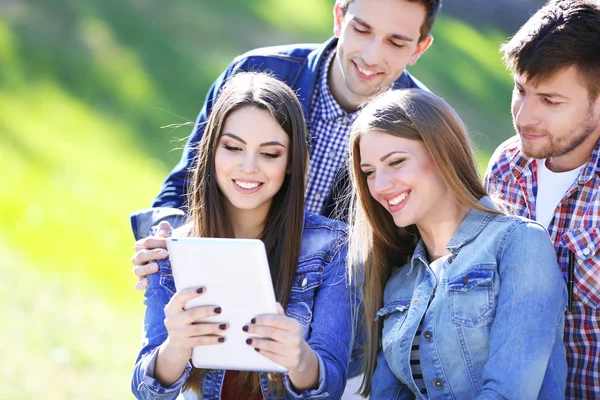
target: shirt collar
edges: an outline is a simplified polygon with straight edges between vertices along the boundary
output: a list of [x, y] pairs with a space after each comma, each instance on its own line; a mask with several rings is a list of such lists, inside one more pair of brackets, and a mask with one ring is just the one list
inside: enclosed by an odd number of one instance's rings
[[316, 100], [316, 117], [321, 120], [334, 120], [341, 117], [348, 117], [354, 120], [358, 114], [358, 112], [350, 113], [346, 112], [337, 102], [334, 98], [329, 87], [328, 80], [328, 73], [330, 66], [336, 55], [336, 49], [334, 46], [325, 57], [319, 69], [317, 80], [317, 86], [318, 94]]

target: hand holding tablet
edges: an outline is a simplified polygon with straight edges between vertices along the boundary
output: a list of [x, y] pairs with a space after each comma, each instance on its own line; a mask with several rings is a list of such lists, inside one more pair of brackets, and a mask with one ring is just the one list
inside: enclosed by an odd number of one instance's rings
[[[243, 239], [190, 238], [183, 237], [167, 239], [174, 279], [177, 292], [203, 287], [206, 291], [186, 302], [185, 309], [202, 306], [220, 307], [220, 313], [213, 312], [211, 316], [203, 316], [199, 323], [212, 323], [227, 324], [227, 329], [219, 334], [225, 338], [224, 342], [217, 345], [202, 345], [194, 347], [192, 354], [192, 363], [198, 368], [279, 372], [287, 372], [287, 368], [283, 367], [255, 350], [252, 341], [262, 340], [263, 344], [275, 346], [274, 350], [281, 350], [281, 344], [274, 341], [267, 343], [258, 336], [264, 337], [275, 328], [263, 326], [262, 319], [268, 324], [288, 318], [277, 318], [278, 311], [269, 270], [264, 244], [259, 240]], [[251, 322], [258, 315], [261, 323], [254, 326]], [[277, 329], [277, 333], [281, 334], [282, 329]]]

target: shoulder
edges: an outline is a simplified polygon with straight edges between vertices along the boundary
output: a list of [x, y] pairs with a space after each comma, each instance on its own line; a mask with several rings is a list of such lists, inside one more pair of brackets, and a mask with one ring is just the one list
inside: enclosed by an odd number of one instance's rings
[[251, 50], [235, 58], [235, 62], [242, 62], [245, 60], [251, 59], [266, 58], [264, 59], [272, 58], [294, 62], [305, 60], [311, 52], [319, 48], [323, 44], [295, 44], [291, 45], [287, 45], [264, 47]]
[[507, 140], [497, 147], [490, 159], [486, 172], [486, 178], [501, 178], [510, 172], [511, 163], [513, 163], [516, 159], [522, 155], [519, 145], [520, 140], [518, 136], [515, 135]]
[[499, 250], [502, 252], [510, 249], [517, 245], [523, 245], [527, 246], [542, 243], [552, 246], [548, 232], [542, 225], [537, 222], [521, 216], [513, 215], [498, 215], [493, 218], [480, 236], [480, 238], [486, 237], [496, 242], [499, 246]]

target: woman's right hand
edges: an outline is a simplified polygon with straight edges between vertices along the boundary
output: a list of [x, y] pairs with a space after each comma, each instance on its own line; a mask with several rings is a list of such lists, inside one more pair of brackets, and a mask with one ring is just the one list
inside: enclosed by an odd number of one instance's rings
[[195, 346], [220, 344], [225, 342], [225, 337], [220, 334], [229, 328], [227, 323], [202, 322], [203, 319], [221, 314], [221, 308], [216, 305], [194, 307], [184, 310], [185, 305], [188, 301], [201, 296], [206, 289], [202, 287], [198, 288], [188, 288], [176, 293], [165, 307], [165, 318], [164, 323], [168, 333], [168, 337], [164, 344], [164, 351], [168, 351], [175, 357], [188, 361], [191, 357], [192, 350]]
[[220, 335], [229, 328], [228, 324], [224, 323], [202, 322], [207, 318], [221, 314], [221, 309], [218, 305], [202, 306], [184, 309], [186, 302], [202, 295], [206, 289], [202, 288], [187, 288], [176, 293], [164, 308], [165, 316], [164, 323], [168, 333], [168, 337], [160, 347], [156, 361], [154, 377], [166, 387], [170, 386], [180, 378], [190, 359], [194, 347], [204, 345], [214, 345], [224, 343], [226, 338]]

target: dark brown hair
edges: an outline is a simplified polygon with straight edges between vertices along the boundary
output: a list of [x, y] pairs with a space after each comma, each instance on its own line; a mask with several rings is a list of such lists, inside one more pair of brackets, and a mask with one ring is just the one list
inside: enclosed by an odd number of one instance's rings
[[[420, 4], [424, 6], [426, 10], [426, 16], [424, 21], [421, 27], [419, 41], [425, 39], [430, 33], [436, 18], [437, 14], [441, 8], [442, 4], [442, 0], [402, 0], [412, 3], [416, 3]], [[349, 6], [354, 0], [338, 0], [341, 8], [344, 14], [346, 13]]]
[[[273, 198], [260, 238], [265, 244], [277, 301], [285, 308], [297, 269], [304, 218], [304, 196], [308, 154], [307, 149], [306, 127], [301, 105], [292, 89], [282, 82], [264, 73], [243, 72], [233, 76], [220, 92], [208, 119], [204, 134], [199, 143], [198, 158], [192, 176], [192, 191], [190, 195], [190, 218], [193, 223], [192, 235], [196, 237], [233, 237], [233, 231], [223, 205], [223, 194], [218, 186], [215, 174], [215, 155], [226, 119], [233, 112], [243, 107], [251, 107], [267, 111], [289, 136], [288, 163], [288, 172], [280, 189]], [[236, 382], [236, 392], [240, 393], [240, 397], [251, 397], [261, 392], [257, 372], [239, 372]], [[193, 369], [185, 385], [201, 394], [201, 382], [206, 370]], [[271, 374], [270, 388], [282, 394], [283, 388], [282, 375]]]
[[548, 79], [558, 72], [571, 66], [575, 66], [588, 88], [590, 101], [595, 100], [600, 92], [600, 3], [596, 0], [555, 0], [549, 2], [532, 16], [507, 43], [501, 46], [506, 65], [514, 73], [524, 76], [534, 84]]
[[[363, 286], [362, 308], [367, 335], [363, 361], [364, 378], [360, 389], [363, 396], [371, 392], [371, 378], [374, 370], [381, 337], [381, 323], [374, 321], [377, 312], [382, 306], [385, 285], [393, 269], [407, 263], [414, 252], [419, 236], [416, 227], [398, 228], [388, 211], [370, 195], [365, 175], [360, 168], [360, 141], [363, 134], [372, 131], [378, 131], [402, 138], [421, 141], [434, 161], [449, 191], [461, 205], [493, 213], [499, 213], [478, 203], [487, 194], [481, 183], [466, 129], [458, 115], [444, 100], [426, 91], [417, 89], [405, 89], [386, 92], [373, 100], [361, 111], [351, 130], [350, 139], [350, 165], [349, 170], [353, 186], [353, 194], [351, 202], [350, 240], [348, 263], [353, 276], [362, 276]], [[364, 275], [356, 267], [364, 265]]]

